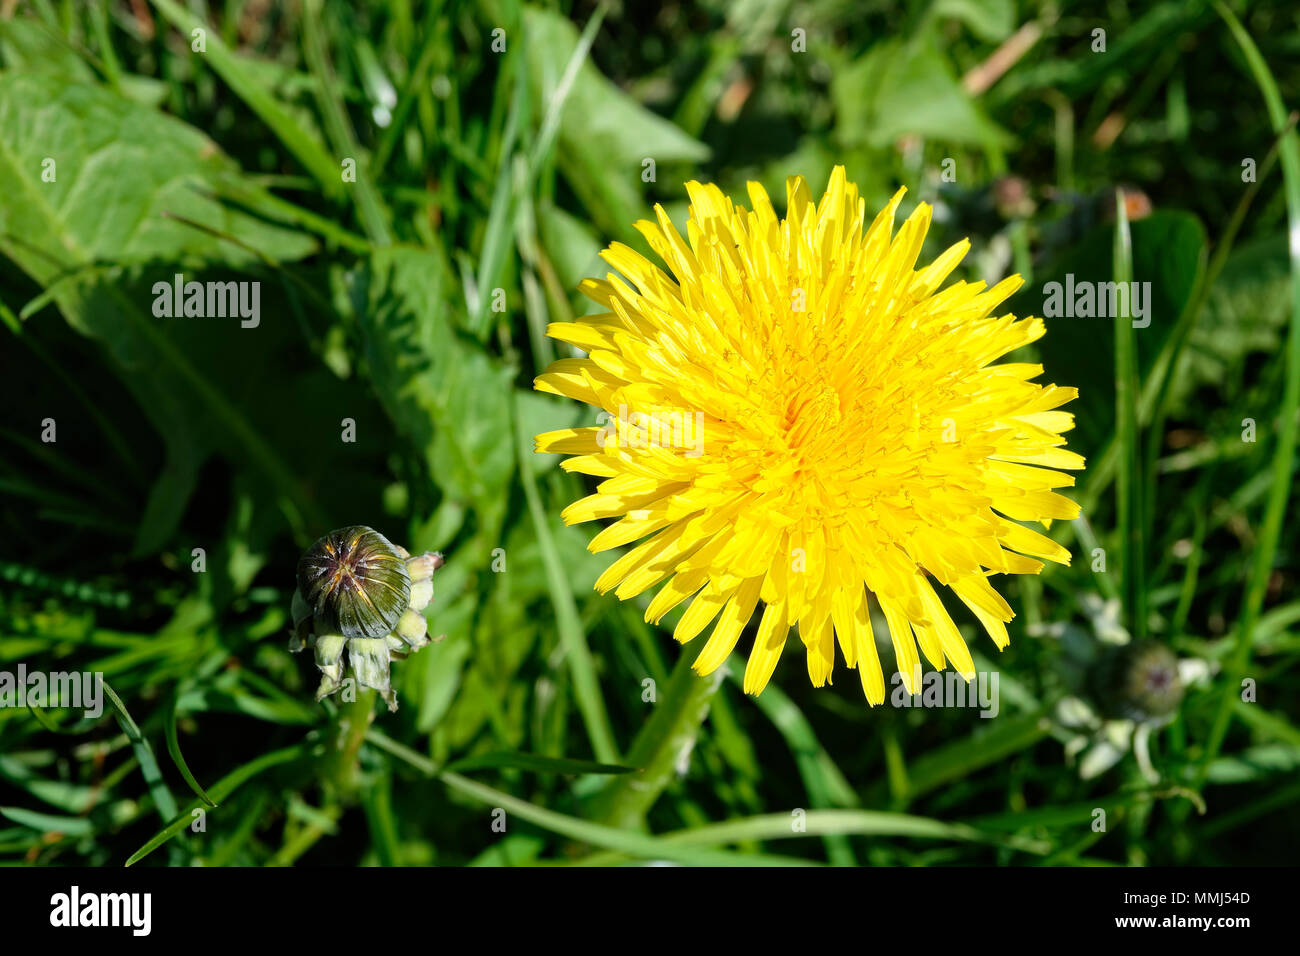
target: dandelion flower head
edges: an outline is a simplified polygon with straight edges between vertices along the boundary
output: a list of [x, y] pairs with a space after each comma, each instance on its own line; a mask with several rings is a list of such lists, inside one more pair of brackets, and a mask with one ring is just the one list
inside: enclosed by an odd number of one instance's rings
[[788, 180], [784, 219], [757, 182], [747, 185], [752, 210], [733, 204], [715, 185], [686, 184], [691, 206], [684, 238], [659, 206], [654, 221], [635, 224], [663, 267], [619, 242], [602, 254], [616, 272], [580, 287], [604, 312], [550, 325], [548, 333], [585, 354], [553, 363], [535, 386], [601, 409], [600, 424], [539, 434], [537, 451], [569, 454], [563, 468], [600, 479], [594, 492], [564, 510], [566, 524], [614, 518], [589, 544], [593, 553], [635, 543], [598, 578], [595, 588], [627, 600], [658, 586], [645, 615], [652, 623], [688, 600], [673, 636], [684, 644], [711, 629], [692, 665], [706, 675], [730, 656], [751, 617], [761, 614], [743, 678], [745, 691], [758, 694], [768, 682], [793, 628], [805, 646], [808, 675], [816, 687], [831, 681], [837, 648], [873, 705], [884, 702], [885, 684], [872, 619], [877, 607], [908, 693], [919, 690], [922, 656], [937, 670], [949, 663], [969, 681], [976, 671], [967, 646], [939, 595], [946, 588], [1002, 649], [1013, 612], [991, 581], [998, 575], [1039, 573], [1045, 560], [1069, 564], [1068, 551], [1027, 524], [1075, 518], [1079, 506], [1054, 490], [1071, 484], [1084, 459], [1063, 447], [1074, 417], [1059, 408], [1077, 395], [1075, 389], [1035, 383], [1041, 365], [997, 360], [1043, 335], [1042, 319], [993, 314], [1023, 281], [943, 283], [970, 248], [965, 239], [917, 269], [932, 210], [924, 202], [895, 230], [903, 189], [869, 222], [856, 187], [837, 166], [820, 201], [800, 176]]

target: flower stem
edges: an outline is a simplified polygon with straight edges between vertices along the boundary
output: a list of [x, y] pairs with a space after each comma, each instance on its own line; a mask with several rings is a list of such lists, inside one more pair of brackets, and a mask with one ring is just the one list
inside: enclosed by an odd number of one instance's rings
[[376, 692], [368, 688], [359, 687], [354, 700], [340, 704], [327, 730], [326, 749], [321, 762], [321, 780], [343, 800], [355, 796], [359, 783], [359, 751], [374, 717]]
[[644, 828], [646, 814], [673, 779], [675, 773], [688, 757], [723, 675], [721, 670], [707, 677], [698, 677], [691, 668], [691, 655], [682, 652], [652, 713], [636, 737], [625, 763], [637, 768], [637, 772], [614, 778], [597, 797], [593, 808], [594, 818], [609, 826], [621, 828]]

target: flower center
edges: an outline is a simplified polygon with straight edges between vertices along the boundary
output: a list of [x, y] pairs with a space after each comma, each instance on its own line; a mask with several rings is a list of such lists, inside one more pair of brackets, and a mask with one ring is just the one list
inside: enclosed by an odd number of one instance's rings
[[839, 429], [842, 423], [841, 401], [839, 393], [834, 387], [823, 381], [811, 381], [803, 384], [796, 389], [788, 401], [785, 414], [786, 436], [792, 448], [809, 449], [830, 433]]

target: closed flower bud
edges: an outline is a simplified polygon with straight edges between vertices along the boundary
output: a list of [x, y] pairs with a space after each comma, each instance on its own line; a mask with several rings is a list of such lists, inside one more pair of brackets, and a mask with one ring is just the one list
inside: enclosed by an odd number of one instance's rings
[[432, 573], [444, 563], [441, 554], [428, 553], [413, 556], [368, 526], [350, 526], [324, 535], [302, 556], [297, 569], [297, 584], [291, 612], [295, 632], [291, 650], [311, 644], [322, 679], [316, 695], [319, 700], [343, 687], [345, 658], [358, 684], [378, 691], [393, 711], [398, 707], [390, 679], [390, 662], [428, 645], [427, 624], [421, 612], [433, 598]]
[[1140, 721], [1158, 721], [1170, 715], [1178, 708], [1184, 693], [1176, 655], [1165, 645], [1150, 641], [1114, 647], [1096, 663], [1091, 676], [1093, 696], [1106, 717]]
[[379, 638], [390, 632], [409, 604], [410, 578], [405, 563], [394, 546], [382, 534], [363, 526], [351, 526], [330, 533], [318, 540], [299, 562], [297, 574], [299, 591], [312, 611], [319, 629], [343, 634], [347, 638]]

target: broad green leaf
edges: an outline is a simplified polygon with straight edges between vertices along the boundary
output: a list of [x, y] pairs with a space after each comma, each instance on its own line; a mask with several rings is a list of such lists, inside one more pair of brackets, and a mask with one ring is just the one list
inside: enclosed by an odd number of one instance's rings
[[1290, 312], [1290, 280], [1286, 235], [1279, 234], [1242, 243], [1234, 248], [1208, 295], [1202, 319], [1192, 328], [1184, 359], [1186, 374], [1176, 379], [1171, 388], [1171, 400], [1177, 409], [1197, 386], [1241, 380], [1247, 358], [1253, 353], [1273, 354], [1280, 346]]
[[67, 40], [46, 26], [34, 20], [20, 18], [0, 19], [0, 66], [7, 70], [47, 74], [89, 83], [96, 79], [96, 73], [75, 51]]
[[837, 113], [837, 135], [845, 145], [892, 146], [901, 136], [912, 134], [951, 144], [1010, 146], [1010, 137], [983, 113], [961, 86], [945, 55], [925, 41], [905, 43], [897, 39], [878, 43], [857, 60], [836, 70], [832, 80], [832, 93]]
[[[463, 670], [472, 650], [469, 639], [460, 635], [449, 619], [447, 608], [440, 605], [436, 609], [437, 630], [450, 634], [448, 639], [438, 644], [436, 653], [424, 655], [424, 669], [418, 697], [419, 703], [417, 727], [427, 733], [437, 726], [457, 698], [457, 692], [461, 685]], [[458, 604], [466, 612], [471, 611], [474, 601], [461, 600]], [[468, 623], [469, 612], [455, 618]]]
[[[531, 436], [544, 432], [595, 423], [595, 416], [590, 409], [569, 399], [539, 392], [516, 390], [517, 404], [521, 430], [527, 435]], [[552, 454], [534, 454], [529, 459], [533, 472], [538, 475], [557, 467], [564, 456]]]
[[[542, 203], [537, 211], [540, 236], [561, 284], [566, 291], [573, 292], [583, 278], [603, 276], [609, 269], [598, 256], [603, 246], [585, 222], [550, 203]], [[594, 302], [587, 311], [595, 312], [600, 310]]]
[[979, 39], [992, 43], [1003, 39], [1014, 29], [1016, 9], [1012, 0], [936, 0], [930, 11], [931, 16], [942, 18], [952, 18], [962, 21]]
[[[622, 164], [626, 164], [626, 174], [639, 180], [642, 157], [653, 157], [658, 162], [700, 162], [708, 158], [710, 152], [704, 144], [682, 132], [675, 124], [651, 112], [600, 74], [589, 60], [579, 68], [560, 120], [560, 140], [564, 147], [599, 152], [603, 161], [611, 165], [610, 174], [618, 177]], [[524, 10], [525, 44], [536, 103], [545, 106], [561, 81], [560, 69], [569, 62], [580, 37], [577, 28], [566, 18], [551, 10], [530, 6]]]
[[[0, 72], [0, 125], [7, 133], [0, 145], [0, 178], [9, 185], [0, 195], [0, 249], [42, 286], [96, 266], [143, 264], [157, 260], [196, 265], [218, 263], [239, 267], [257, 260], [254, 252], [280, 261], [298, 259], [317, 248], [312, 239], [220, 205], [207, 195], [225, 178], [238, 174], [238, 167], [203, 133], [175, 119], [93, 85], [68, 78]], [[240, 240], [242, 247], [169, 217], [179, 217]]]
[[[249, 336], [266, 335], [272, 322], [246, 330], [237, 316], [221, 320], [178, 317], [160, 322], [152, 313], [161, 287], [180, 273], [193, 281], [204, 267], [246, 267], [258, 258], [295, 259], [315, 249], [314, 240], [219, 205], [206, 193], [239, 174], [236, 166], [202, 133], [174, 119], [96, 87], [59, 78], [4, 73], [0, 75], [0, 126], [10, 132], [0, 144], [0, 179], [12, 185], [0, 194], [0, 250], [45, 289], [72, 327], [103, 342], [142, 409], [166, 442], [166, 460], [141, 519], [136, 553], [155, 551], [174, 529], [204, 461], [216, 447], [256, 463], [287, 504], [302, 498], [290, 467], [226, 393], [214, 384], [214, 377], [246, 381], [247, 370], [233, 361], [275, 362], [270, 350], [250, 350]], [[206, 229], [233, 236], [242, 244], [223, 242]]]

